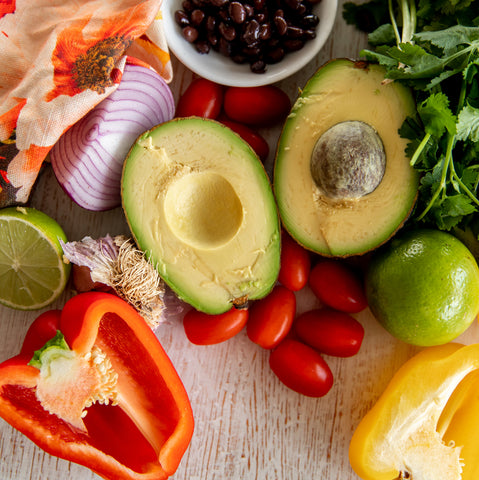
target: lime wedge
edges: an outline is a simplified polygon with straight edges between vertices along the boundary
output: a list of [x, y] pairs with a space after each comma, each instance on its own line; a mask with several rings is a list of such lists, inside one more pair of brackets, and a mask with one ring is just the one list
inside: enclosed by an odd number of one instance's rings
[[56, 221], [41, 211], [31, 208], [17, 207], [10, 207], [0, 210], [0, 303], [12, 308], [24, 310], [34, 310], [42, 308], [53, 302], [64, 291], [70, 272], [70, 265], [63, 262], [63, 252], [59, 239], [67, 242], [65, 232]]

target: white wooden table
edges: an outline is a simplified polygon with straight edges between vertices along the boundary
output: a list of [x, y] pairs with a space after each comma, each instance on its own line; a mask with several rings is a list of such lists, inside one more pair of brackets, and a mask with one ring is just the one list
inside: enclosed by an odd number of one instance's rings
[[[244, 331], [230, 341], [214, 346], [196, 346], [189, 343], [179, 322], [161, 325], [158, 336], [180, 375], [190, 396], [196, 424], [193, 438], [174, 479], [183, 480], [348, 480], [357, 479], [348, 462], [348, 445], [355, 427], [380, 394], [396, 369], [417, 350], [394, 339], [379, 326], [366, 310], [357, 316], [365, 328], [365, 338], [358, 356], [346, 359], [326, 357], [336, 379], [333, 388], [325, 397], [318, 399], [307, 398], [287, 389], [275, 377], [268, 367], [268, 352], [249, 341]], [[0, 480], [92, 480], [100, 478], [83, 467], [49, 456], [0, 419]], [[99, 237], [108, 234], [129, 233], [121, 208], [102, 213], [91, 213], [73, 204], [58, 185], [48, 165], [38, 181], [31, 201], [32, 205], [57, 219], [64, 229], [69, 240], [79, 240], [85, 236]], [[341, 14], [344, 1], [340, 1], [335, 27], [332, 35], [319, 56], [298, 74], [281, 82], [280, 86], [293, 98], [319, 66], [329, 59], [339, 57], [357, 58], [359, 50], [367, 44], [364, 36], [345, 24]], [[28, 326], [40, 312], [19, 312], [0, 306], [0, 362], [17, 354]], [[175, 61], [172, 89], [176, 99], [188, 85], [194, 75]], [[459, 340], [465, 343], [479, 341], [479, 325], [476, 321]], [[270, 168], [280, 128], [262, 132], [271, 145]], [[299, 309], [303, 310], [314, 304], [304, 292], [299, 297]], [[73, 293], [69, 287], [61, 299], [51, 306], [59, 309]]]

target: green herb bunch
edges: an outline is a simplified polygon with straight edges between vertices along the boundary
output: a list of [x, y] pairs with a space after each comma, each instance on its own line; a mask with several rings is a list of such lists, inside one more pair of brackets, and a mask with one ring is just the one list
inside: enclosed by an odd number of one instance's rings
[[345, 3], [343, 14], [346, 21], [369, 33], [368, 40], [373, 49], [360, 51], [360, 55], [370, 61], [379, 63], [386, 68], [386, 81], [401, 81], [412, 88], [416, 96], [417, 112], [414, 117], [408, 117], [400, 129], [400, 135], [409, 140], [407, 151], [412, 165], [422, 173], [418, 199], [411, 221], [443, 230], [476, 230], [479, 224], [479, 0], [420, 0], [417, 5], [413, 0], [386, 1], [374, 0], [361, 5]]

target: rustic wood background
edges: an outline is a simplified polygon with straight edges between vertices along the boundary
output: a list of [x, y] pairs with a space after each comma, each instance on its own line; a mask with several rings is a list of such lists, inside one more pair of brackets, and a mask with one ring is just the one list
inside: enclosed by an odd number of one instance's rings
[[[287, 389], [273, 375], [268, 366], [268, 353], [248, 340], [244, 331], [234, 338], [220, 345], [203, 347], [190, 344], [186, 338], [180, 322], [170, 322], [159, 327], [158, 337], [174, 363], [190, 396], [196, 423], [193, 439], [174, 478], [178, 480], [353, 480], [358, 478], [351, 469], [348, 459], [348, 445], [354, 429], [385, 387], [394, 371], [417, 350], [394, 339], [379, 326], [369, 312], [365, 311], [356, 316], [365, 327], [366, 334], [360, 353], [349, 359], [326, 358], [336, 379], [333, 388], [325, 397], [318, 399], [307, 398]], [[46, 454], [25, 437], [0, 420], [0, 480], [92, 480], [100, 478], [85, 468]], [[87, 235], [95, 237], [129, 232], [120, 208], [105, 213], [91, 213], [72, 203], [58, 185], [48, 165], [37, 182], [31, 205], [58, 219], [70, 240], [79, 240]], [[278, 84], [294, 99], [298, 91], [321, 65], [329, 59], [340, 57], [356, 58], [367, 39], [345, 23], [341, 14], [344, 0], [340, 0], [335, 27], [332, 35], [317, 58], [299, 73]], [[27, 329], [39, 312], [19, 312], [0, 306], [0, 361], [6, 360], [17, 353]], [[174, 60], [174, 78], [171, 87], [176, 99], [186, 88], [195, 75]], [[262, 132], [271, 145], [271, 153], [267, 165], [270, 169], [279, 132], [279, 128]], [[468, 343], [479, 340], [479, 326], [477, 322], [458, 340]], [[305, 291], [298, 296], [300, 311], [315, 305], [315, 300]], [[68, 288], [62, 298], [51, 307], [60, 308], [73, 292]]]

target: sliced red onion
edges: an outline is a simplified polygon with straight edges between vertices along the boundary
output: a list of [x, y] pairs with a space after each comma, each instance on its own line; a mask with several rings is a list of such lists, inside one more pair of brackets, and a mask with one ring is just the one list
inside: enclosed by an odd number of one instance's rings
[[173, 118], [175, 109], [173, 95], [168, 85], [158, 73], [146, 67], [126, 64], [119, 87], [66, 132], [62, 136], [50, 152], [51, 163], [58, 182], [73, 201], [85, 209], [93, 211], [102, 211], [121, 206], [121, 176], [124, 160], [129, 150], [139, 135], [157, 125]]

